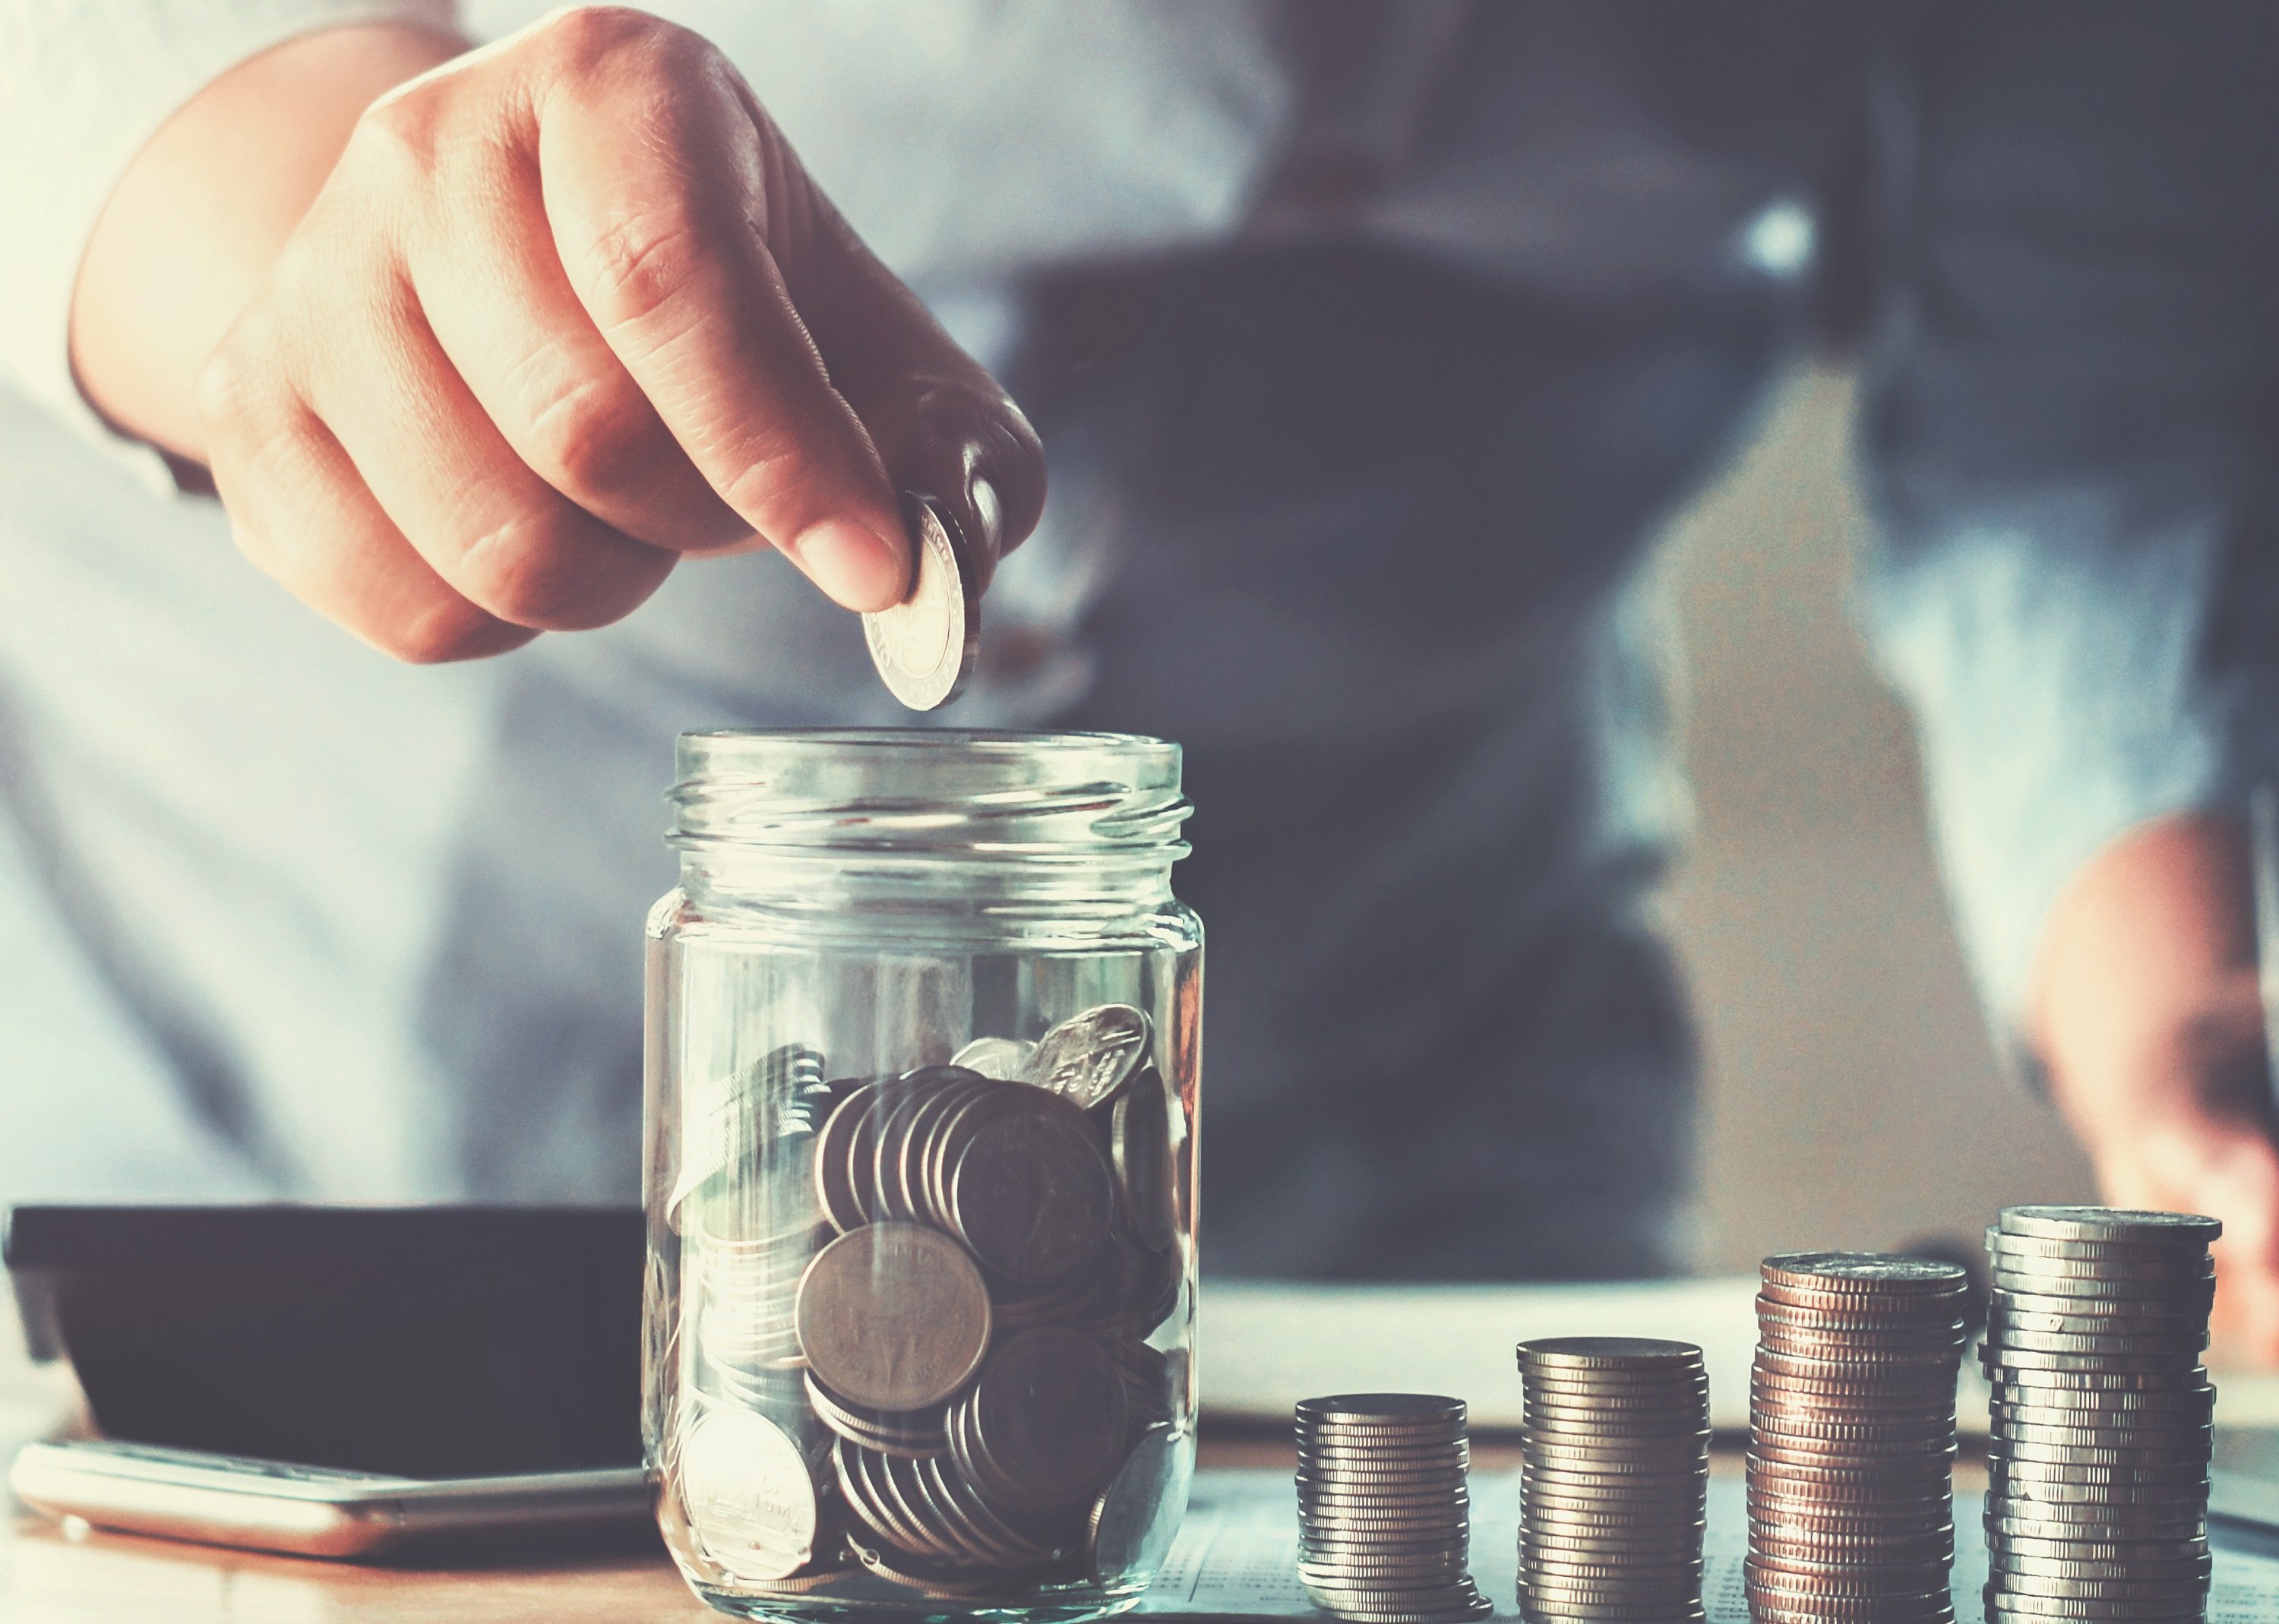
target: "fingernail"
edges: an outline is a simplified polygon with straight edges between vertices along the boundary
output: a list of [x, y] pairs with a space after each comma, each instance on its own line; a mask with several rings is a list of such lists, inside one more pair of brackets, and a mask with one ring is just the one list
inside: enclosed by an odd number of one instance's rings
[[835, 601], [850, 609], [871, 612], [891, 606], [903, 597], [907, 569], [905, 548], [866, 527], [835, 518], [813, 525], [797, 538], [793, 549], [798, 562], [815, 582]]
[[972, 508], [985, 532], [978, 540], [993, 558], [1001, 551], [1002, 532], [1002, 516], [1001, 504], [993, 482], [985, 475], [976, 473], [970, 481], [968, 494]]

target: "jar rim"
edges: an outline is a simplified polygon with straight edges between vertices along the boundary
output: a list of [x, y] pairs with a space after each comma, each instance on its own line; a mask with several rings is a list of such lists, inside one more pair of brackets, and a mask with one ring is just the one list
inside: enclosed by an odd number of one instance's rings
[[1050, 752], [1098, 751], [1137, 760], [1155, 758], [1176, 763], [1181, 752], [1178, 744], [1147, 735], [1106, 732], [978, 729], [800, 726], [691, 730], [679, 734], [680, 764], [684, 776], [693, 768], [735, 766], [740, 757], [764, 747], [801, 754], [803, 746], [817, 750], [939, 750], [953, 747], [990, 754], [1032, 755]]
[[823, 727], [710, 731], [680, 735], [670, 843], [684, 850], [869, 853], [987, 863], [1097, 859], [1116, 852], [1147, 854], [1158, 864], [1185, 854], [1178, 831], [1191, 808], [1181, 794], [1182, 752], [1178, 744], [1139, 734]]

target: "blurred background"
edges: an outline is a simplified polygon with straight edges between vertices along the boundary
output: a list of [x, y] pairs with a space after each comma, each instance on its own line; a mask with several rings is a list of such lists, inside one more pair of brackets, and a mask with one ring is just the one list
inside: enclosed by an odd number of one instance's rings
[[1677, 638], [1696, 827], [1666, 892], [1668, 923], [1697, 1001], [1704, 1069], [1697, 1266], [1707, 1273], [1751, 1272], [1764, 1253], [1801, 1246], [1886, 1247], [1949, 1235], [1974, 1248], [1993, 1212], [2007, 1202], [2093, 1200], [2089, 1167], [2056, 1115], [1999, 1061], [1954, 941], [1929, 843], [1912, 732], [1905, 711], [1873, 671], [1847, 614], [1853, 548], [1867, 526], [1849, 462], [1854, 383], [1845, 370], [1806, 366], [1790, 376], [1770, 402], [1750, 448], [1672, 524], [1660, 558]]

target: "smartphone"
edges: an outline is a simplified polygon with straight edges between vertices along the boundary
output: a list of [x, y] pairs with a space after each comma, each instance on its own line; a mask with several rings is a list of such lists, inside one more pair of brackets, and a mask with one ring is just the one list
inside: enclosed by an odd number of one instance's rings
[[109, 1529], [248, 1549], [349, 1560], [365, 1559], [441, 1536], [527, 1535], [557, 1528], [649, 1523], [653, 1512], [652, 1484], [642, 1468], [611, 1468], [440, 1479], [408, 1478], [114, 1441], [73, 1441], [27, 1444], [15, 1457], [8, 1484], [18, 1498], [36, 1510]]

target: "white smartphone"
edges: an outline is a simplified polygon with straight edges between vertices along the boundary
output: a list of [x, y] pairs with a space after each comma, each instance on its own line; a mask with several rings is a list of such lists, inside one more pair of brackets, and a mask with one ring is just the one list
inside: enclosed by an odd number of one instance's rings
[[76, 1518], [100, 1528], [195, 1542], [316, 1557], [352, 1559], [373, 1557], [411, 1541], [447, 1535], [521, 1533], [570, 1526], [643, 1522], [654, 1514], [651, 1481], [641, 1467], [441, 1480], [404, 1478], [108, 1441], [73, 1441], [27, 1444], [15, 1456], [9, 1488], [24, 1504], [58, 1518]]

